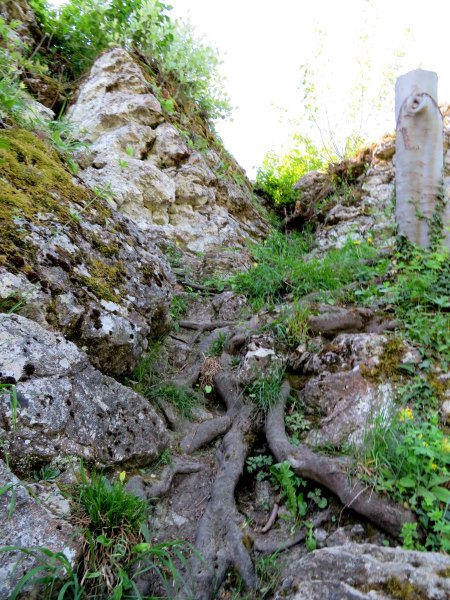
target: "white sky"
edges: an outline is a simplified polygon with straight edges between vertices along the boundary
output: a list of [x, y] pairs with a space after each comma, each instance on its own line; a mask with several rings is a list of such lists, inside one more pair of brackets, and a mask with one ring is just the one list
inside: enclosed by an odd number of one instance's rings
[[[363, 84], [367, 87], [362, 118], [363, 128], [373, 139], [394, 128], [393, 91], [383, 70], [395, 60], [394, 51], [402, 51], [401, 73], [420, 67], [436, 71], [439, 77], [439, 102], [450, 101], [450, 71], [448, 58], [450, 11], [450, 0], [430, 0], [426, 2], [402, 0], [277, 0], [167, 0], [173, 7], [172, 16], [190, 20], [198, 34], [218, 50], [223, 63], [220, 69], [226, 78], [226, 87], [234, 108], [232, 120], [218, 123], [217, 128], [226, 146], [251, 175], [269, 149], [279, 150], [295, 129], [307, 134], [310, 124], [303, 119], [297, 126], [289, 122], [300, 117], [303, 100], [298, 88], [301, 80], [299, 67], [303, 64], [316, 66], [314, 77], [321, 99], [319, 117], [320, 123], [328, 123], [337, 140], [347, 132], [350, 126], [346, 106], [357, 97], [351, 90]], [[381, 118], [370, 114], [370, 96], [390, 105]], [[321, 47], [322, 53], [318, 59], [313, 57]]]

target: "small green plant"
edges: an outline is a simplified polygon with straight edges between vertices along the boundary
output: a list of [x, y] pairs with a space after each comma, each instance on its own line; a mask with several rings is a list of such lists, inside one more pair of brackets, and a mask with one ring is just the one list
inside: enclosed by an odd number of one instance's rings
[[314, 526], [312, 522], [310, 521], [305, 521], [305, 525], [307, 529], [307, 531], [305, 541], [305, 546], [309, 553], [317, 549], [317, 541], [314, 532]]
[[16, 485], [13, 483], [8, 483], [0, 487], [0, 498], [10, 492], [11, 492], [11, 496], [9, 500], [8, 519], [12, 516], [15, 508], [16, 494]]
[[306, 480], [300, 477], [293, 472], [289, 461], [285, 461], [274, 465], [269, 469], [277, 486], [285, 499], [286, 506], [294, 522], [305, 516], [307, 512], [308, 506], [303, 493], [299, 490], [306, 487]]
[[211, 345], [209, 352], [209, 356], [216, 357], [220, 356], [222, 354], [223, 350], [227, 337], [225, 333], [220, 332], [217, 337]]
[[419, 536], [417, 530], [417, 523], [405, 523], [402, 528], [401, 534], [401, 538], [403, 543], [403, 548], [407, 550], [414, 550], [425, 549], [421, 545], [419, 541]]
[[318, 508], [322, 509], [326, 508], [328, 502], [326, 498], [322, 496], [322, 492], [321, 488], [316, 488], [312, 491], [308, 492], [307, 496], [310, 500], [316, 504]]
[[0, 312], [2, 312], [10, 314], [14, 313], [18, 313], [24, 305], [26, 301], [22, 293], [18, 292], [10, 292], [4, 297], [0, 299]]
[[266, 414], [272, 406], [276, 404], [279, 398], [281, 388], [284, 378], [284, 367], [274, 366], [273, 367], [263, 374], [262, 374], [252, 383], [247, 385], [245, 389], [249, 397], [257, 406], [261, 410]]
[[246, 466], [248, 473], [256, 473], [256, 481], [262, 481], [270, 477], [270, 468], [273, 464], [273, 460], [272, 456], [263, 454], [252, 456], [247, 458], [246, 462]]
[[11, 426], [14, 433], [17, 427], [17, 420], [19, 404], [16, 385], [14, 384], [0, 384], [0, 394], [7, 392], [9, 396], [9, 401], [11, 413]]
[[259, 584], [258, 587], [257, 596], [258, 600], [262, 600], [270, 596], [275, 590], [281, 578], [281, 572], [280, 553], [276, 551], [275, 553], [265, 556], [260, 557], [256, 562], [255, 569]]
[[311, 429], [311, 425], [310, 420], [306, 419], [301, 408], [294, 404], [294, 408], [286, 415], [285, 419], [286, 429], [289, 436], [290, 440], [293, 445], [298, 446], [304, 433]]
[[10, 600], [15, 600], [23, 595], [20, 593], [28, 586], [36, 587], [41, 586], [40, 597], [43, 600], [50, 600], [56, 597], [60, 600], [81, 600], [86, 597], [81, 583], [76, 570], [63, 552], [54, 552], [46, 547], [29, 548], [14, 546], [0, 547], [0, 552], [8, 552], [21, 553], [24, 558], [28, 556], [33, 558], [37, 564], [24, 575], [19, 581], [10, 596]]
[[92, 534], [110, 536], [119, 530], [124, 533], [138, 533], [141, 524], [145, 521], [148, 514], [148, 504], [139, 498], [128, 493], [125, 489], [121, 481], [112, 483], [101, 473], [93, 472], [89, 480], [83, 468], [81, 471], [81, 483], [76, 501], [79, 506], [83, 507], [90, 521], [89, 528]]
[[56, 480], [61, 473], [60, 469], [51, 465], [52, 464], [47, 464], [42, 467], [38, 470], [33, 471], [32, 476], [34, 480], [39, 482], [41, 481], [52, 482]]
[[186, 386], [182, 386], [171, 383], [162, 383], [152, 390], [151, 394], [153, 399], [157, 400], [163, 400], [169, 402], [175, 406], [183, 418], [191, 419], [193, 409], [199, 405], [200, 400], [198, 394]]
[[186, 316], [188, 309], [188, 298], [184, 295], [173, 295], [170, 313], [172, 318], [174, 322], [174, 327], [177, 331], [179, 327], [178, 323], [181, 317]]

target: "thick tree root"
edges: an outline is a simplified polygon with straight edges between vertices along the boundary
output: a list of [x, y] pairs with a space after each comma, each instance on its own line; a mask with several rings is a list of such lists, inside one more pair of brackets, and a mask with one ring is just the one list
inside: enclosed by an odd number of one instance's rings
[[217, 437], [227, 432], [231, 425], [230, 417], [226, 416], [219, 417], [205, 421], [193, 427], [190, 432], [186, 435], [180, 443], [180, 446], [186, 454], [191, 454], [206, 444], [212, 441]]
[[243, 527], [243, 518], [236, 508], [234, 496], [235, 489], [243, 470], [248, 450], [246, 437], [254, 428], [255, 422], [252, 407], [241, 402], [236, 384], [228, 374], [221, 372], [215, 378], [216, 390], [227, 406], [227, 416], [232, 422], [231, 428], [225, 436], [217, 454], [217, 473], [212, 487], [211, 498], [200, 522], [195, 543], [198, 552], [191, 559], [191, 587], [197, 600], [209, 600], [222, 582], [229, 567], [234, 565], [248, 588], [256, 588], [257, 580], [252, 561], [246, 548]]
[[126, 489], [136, 495], [144, 499], [149, 499], [158, 498], [167, 494], [170, 489], [174, 477], [179, 474], [188, 474], [198, 472], [202, 469], [202, 465], [195, 461], [180, 456], [164, 469], [158, 482], [150, 482], [137, 475], [131, 478], [127, 484]]
[[278, 404], [269, 411], [266, 422], [266, 435], [269, 446], [276, 459], [280, 462], [288, 460], [296, 473], [322, 485], [334, 493], [341, 501], [346, 508], [350, 508], [371, 521], [377, 526], [399, 540], [403, 524], [416, 521], [412, 512], [377, 494], [357, 481], [351, 481], [348, 472], [348, 462], [342, 459], [325, 456], [315, 452], [305, 445], [294, 447], [290, 444], [286, 435], [284, 421], [285, 404], [290, 391], [289, 384], [284, 383]]

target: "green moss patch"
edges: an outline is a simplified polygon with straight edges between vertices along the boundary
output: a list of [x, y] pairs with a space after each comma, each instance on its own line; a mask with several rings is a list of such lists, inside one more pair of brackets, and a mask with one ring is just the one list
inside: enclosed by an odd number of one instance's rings
[[32, 222], [41, 223], [49, 220], [48, 215], [52, 215], [50, 219], [66, 225], [71, 219], [71, 211], [73, 204], [81, 208], [89, 203], [89, 191], [73, 183], [72, 176], [66, 169], [56, 153], [34, 134], [24, 130], [14, 129], [0, 133], [0, 208], [0, 265], [6, 265], [13, 270], [17, 270], [25, 264], [32, 251], [32, 247], [29, 243], [29, 229], [28, 224]]

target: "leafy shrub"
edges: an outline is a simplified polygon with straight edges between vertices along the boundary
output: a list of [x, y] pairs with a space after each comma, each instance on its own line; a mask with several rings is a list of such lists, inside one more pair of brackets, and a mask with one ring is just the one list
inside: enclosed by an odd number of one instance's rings
[[318, 170], [324, 167], [324, 161], [317, 148], [310, 139], [295, 133], [294, 138], [295, 145], [287, 154], [280, 156], [273, 152], [268, 152], [263, 160], [262, 166], [258, 168], [256, 178], [256, 186], [266, 193], [273, 200], [275, 204], [285, 204], [294, 203], [299, 193], [294, 190], [294, 186], [301, 177], [307, 173], [314, 170]]
[[[426, 421], [417, 417], [411, 408], [405, 407], [395, 414], [378, 415], [367, 432], [363, 441], [361, 457], [365, 472], [364, 478], [379, 491], [387, 492], [398, 502], [407, 503], [418, 516], [420, 524], [426, 533], [425, 548], [429, 550], [439, 550], [450, 551], [450, 516], [447, 511], [450, 504], [450, 491], [448, 487], [450, 480], [450, 440], [439, 427], [438, 417], [436, 413], [430, 415]], [[411, 532], [405, 531], [410, 542], [413, 536]]]
[[151, 67], [158, 75], [158, 80], [165, 90], [156, 90], [168, 112], [173, 112], [175, 102], [190, 103], [190, 109], [198, 112], [211, 121], [227, 116], [230, 111], [230, 105], [224, 93], [218, 70], [219, 62], [215, 51], [201, 42], [194, 34], [190, 26], [171, 19], [169, 14], [171, 6], [158, 0], [71, 0], [58, 10], [51, 8], [45, 0], [30, 0], [43, 29], [51, 36], [51, 50], [56, 58], [61, 57], [70, 64], [73, 78], [77, 78], [88, 69], [101, 51], [113, 45], [120, 45], [129, 50], [137, 48]]

